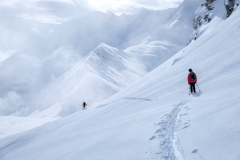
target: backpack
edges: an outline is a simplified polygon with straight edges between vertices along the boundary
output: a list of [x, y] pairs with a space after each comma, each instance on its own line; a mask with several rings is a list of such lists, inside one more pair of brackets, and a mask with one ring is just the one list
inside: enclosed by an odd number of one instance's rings
[[190, 79], [191, 81], [195, 81], [196, 79], [195, 74], [196, 73], [192, 72], [190, 74]]

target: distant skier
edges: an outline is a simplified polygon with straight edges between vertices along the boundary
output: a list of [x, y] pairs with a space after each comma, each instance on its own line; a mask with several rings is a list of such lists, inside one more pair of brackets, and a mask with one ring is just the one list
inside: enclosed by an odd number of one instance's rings
[[84, 101], [82, 105], [83, 107], [84, 109], [86, 105], [87, 107], [87, 105]]
[[189, 72], [188, 77], [188, 84], [190, 85], [191, 93], [192, 95], [193, 92], [196, 93], [195, 84], [197, 82], [197, 78], [196, 74], [191, 70], [193, 69], [189, 69], [190, 74]]

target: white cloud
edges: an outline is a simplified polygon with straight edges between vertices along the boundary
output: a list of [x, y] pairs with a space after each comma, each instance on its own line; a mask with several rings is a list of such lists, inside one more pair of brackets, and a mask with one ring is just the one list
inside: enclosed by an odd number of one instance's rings
[[18, 17], [20, 17], [24, 19], [32, 20], [37, 21], [42, 23], [57, 24], [62, 24], [62, 22], [64, 22], [68, 20], [69, 19], [64, 19], [56, 17], [57, 16], [45, 15], [35, 15], [27, 14], [23, 14]]
[[93, 9], [96, 10], [104, 12], [112, 12], [120, 14], [123, 13], [130, 13], [135, 10], [141, 8], [145, 8], [153, 10], [160, 10], [177, 7], [183, 0], [85, 0], [84, 4]]
[[89, 9], [94, 10], [105, 12], [112, 12], [118, 14], [127, 13], [132, 13], [139, 9], [140, 8], [145, 8], [153, 10], [160, 10], [177, 7], [183, 0], [23, 0], [10, 0], [12, 1], [6, 0], [1, 0], [0, 5], [0, 7], [14, 7], [19, 8], [19, 6], [25, 6], [25, 8], [31, 9], [44, 10], [44, 9], [37, 6], [37, 3], [46, 2], [44, 3], [51, 2], [55, 2], [64, 3], [69, 5], [69, 4], [79, 8], [83, 6]]

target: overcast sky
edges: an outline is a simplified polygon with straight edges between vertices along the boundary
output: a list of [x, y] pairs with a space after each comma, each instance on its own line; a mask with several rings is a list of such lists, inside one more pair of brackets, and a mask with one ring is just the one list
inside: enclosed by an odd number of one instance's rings
[[120, 14], [125, 13], [130, 14], [135, 11], [139, 8], [146, 8], [155, 10], [159, 10], [176, 7], [184, 0], [1, 0], [0, 3], [0, 7], [9, 7], [24, 6], [29, 9], [42, 10], [42, 11], [46, 8], [42, 7], [36, 5], [40, 3], [38, 2], [63, 2], [63, 4], [77, 6], [84, 6], [84, 7], [89, 9], [94, 10], [105, 12], [112, 12], [118, 14]]
[[95, 10], [103, 11], [104, 12], [109, 12], [107, 11], [113, 12], [118, 14], [123, 13], [131, 13], [134, 9], [139, 8], [146, 8], [155, 10], [159, 10], [176, 7], [184, 0], [86, 0], [86, 2], [85, 3]]

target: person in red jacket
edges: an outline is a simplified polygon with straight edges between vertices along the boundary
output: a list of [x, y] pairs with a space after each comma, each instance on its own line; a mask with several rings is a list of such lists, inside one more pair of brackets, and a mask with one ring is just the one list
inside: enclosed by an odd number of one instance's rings
[[87, 105], [84, 101], [82, 105], [83, 107], [84, 109]]
[[193, 69], [189, 69], [190, 74], [189, 72], [188, 77], [188, 84], [190, 84], [191, 94], [194, 92], [195, 93], [196, 93], [195, 84], [197, 82], [197, 78], [196, 74], [191, 70]]

